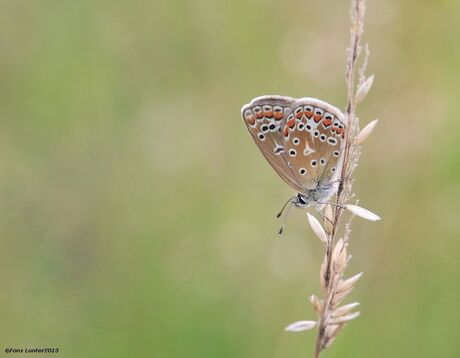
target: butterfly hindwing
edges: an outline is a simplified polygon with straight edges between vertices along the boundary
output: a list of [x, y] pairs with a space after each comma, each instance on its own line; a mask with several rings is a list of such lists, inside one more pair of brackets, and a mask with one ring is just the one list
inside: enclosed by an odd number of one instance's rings
[[252, 137], [267, 160], [281, 177], [292, 187], [302, 193], [306, 193], [310, 189], [316, 188], [319, 183], [326, 185], [331, 183], [337, 176], [341, 163], [346, 126], [346, 122], [340, 110], [323, 101], [312, 98], [293, 99], [289, 97], [273, 96], [266, 96], [257, 98], [242, 108], [242, 116]]
[[331, 183], [337, 176], [342, 155], [345, 132], [345, 122], [343, 114], [336, 108], [323, 101], [312, 98], [300, 98], [293, 103], [291, 112], [287, 114], [287, 118], [283, 133], [285, 140], [285, 146], [295, 173], [297, 182], [306, 189], [314, 189], [320, 183], [324, 185]]

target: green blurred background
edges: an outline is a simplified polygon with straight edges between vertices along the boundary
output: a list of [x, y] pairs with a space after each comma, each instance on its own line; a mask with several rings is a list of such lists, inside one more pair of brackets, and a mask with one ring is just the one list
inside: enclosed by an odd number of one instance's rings
[[[308, 227], [302, 211], [293, 211], [283, 240], [275, 238], [280, 223], [273, 216], [293, 191], [275, 174], [256, 149], [240, 118], [240, 106], [263, 93], [318, 97], [343, 108], [345, 101], [344, 71], [349, 31], [348, 1], [268, 0], [79, 1], [1, 0], [0, 9], [0, 347], [60, 347], [62, 357], [252, 357], [309, 357], [313, 351], [314, 333], [287, 334], [282, 329], [292, 321], [316, 318], [306, 298], [319, 291], [318, 272], [324, 249]], [[459, 209], [460, 189], [459, 102], [460, 82], [460, 2], [455, 0], [431, 1], [369, 0], [365, 38], [371, 50], [368, 72], [376, 75], [374, 86], [359, 112], [363, 124], [379, 117], [379, 125], [365, 144], [354, 187], [362, 205], [380, 214], [384, 220], [376, 224], [356, 219], [352, 235], [350, 275], [365, 270], [365, 274], [349, 300], [361, 301], [362, 316], [347, 327], [324, 357], [460, 357], [460, 230]]]

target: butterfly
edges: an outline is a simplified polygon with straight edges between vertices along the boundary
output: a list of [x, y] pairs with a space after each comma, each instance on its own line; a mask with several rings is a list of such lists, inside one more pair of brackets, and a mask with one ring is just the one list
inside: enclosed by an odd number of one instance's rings
[[314, 206], [319, 210], [336, 191], [342, 165], [347, 123], [345, 117], [339, 109], [321, 100], [313, 98], [296, 98], [274, 95], [256, 97], [248, 104], [243, 106], [241, 112], [243, 120], [254, 141], [266, 159], [279, 176], [291, 187], [297, 191], [297, 195], [287, 201], [284, 207], [290, 202], [295, 206], [301, 208]]

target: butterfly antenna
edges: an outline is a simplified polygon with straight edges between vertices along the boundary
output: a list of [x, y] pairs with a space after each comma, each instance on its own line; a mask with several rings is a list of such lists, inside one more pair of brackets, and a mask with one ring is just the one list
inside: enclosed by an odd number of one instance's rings
[[284, 217], [283, 222], [279, 231], [278, 234], [280, 237], [283, 234], [285, 225], [287, 220], [287, 218], [294, 203], [291, 200], [290, 202], [286, 203], [285, 206], [289, 203], [291, 203], [290, 204], [287, 209]]
[[295, 198], [295, 196], [290, 198], [289, 198], [283, 206], [279, 213], [278, 213], [276, 217], [279, 218], [282, 214], [287, 205], [291, 202], [291, 200]]

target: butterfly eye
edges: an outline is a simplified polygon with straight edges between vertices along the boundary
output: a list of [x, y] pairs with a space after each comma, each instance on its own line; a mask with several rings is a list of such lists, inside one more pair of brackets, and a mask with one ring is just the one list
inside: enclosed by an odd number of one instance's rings
[[335, 138], [331, 137], [329, 137], [327, 141], [330, 145], [335, 145], [337, 144], [337, 140]]
[[325, 164], [325, 159], [323, 158], [320, 159], [320, 164], [323, 165]]
[[305, 168], [301, 168], [300, 167], [299, 172], [301, 175], [305, 175], [306, 173], [306, 169]]
[[269, 128], [267, 125], [262, 125], [261, 127], [261, 131], [264, 133], [268, 132]]
[[333, 118], [331, 114], [330, 113], [326, 113], [324, 117], [326, 118], [324, 119], [330, 120], [334, 119]]
[[339, 151], [334, 151], [333, 154], [335, 157], [339, 157], [339, 153], [340, 155]]
[[306, 125], [306, 129], [309, 133], [310, 132], [312, 128], [310, 124], [308, 124]]
[[331, 172], [335, 172], [336, 170], [336, 169], [334, 166], [332, 169], [331, 167]]
[[272, 132], [276, 130], [276, 125], [273, 123], [268, 126], [268, 127]]
[[315, 130], [313, 134], [315, 136], [313, 137], [318, 137], [319, 135], [319, 131]]
[[289, 150], [289, 154], [291, 157], [295, 157], [296, 155], [296, 150], [295, 149], [291, 149]]
[[320, 135], [320, 139], [323, 143], [326, 139], [326, 136], [323, 134]]
[[297, 145], [301, 142], [300, 141], [299, 138], [294, 138], [293, 141], [294, 144]]
[[317, 163], [317, 161], [316, 160], [312, 160], [311, 162], [311, 166], [316, 167]]
[[258, 133], [258, 138], [262, 141], [266, 140], [265, 139], [265, 135], [262, 133]]
[[304, 130], [304, 126], [305, 127], [303, 123], [299, 123], [297, 127], [299, 131], [300, 129], [300, 131]]

